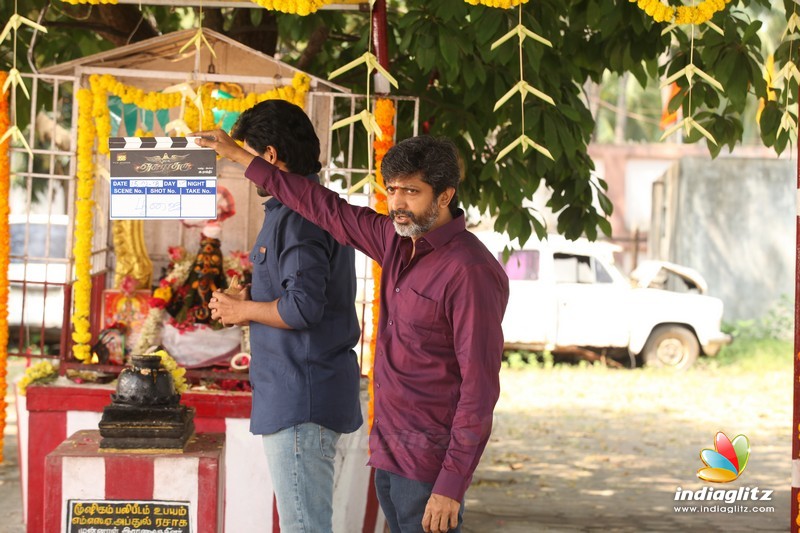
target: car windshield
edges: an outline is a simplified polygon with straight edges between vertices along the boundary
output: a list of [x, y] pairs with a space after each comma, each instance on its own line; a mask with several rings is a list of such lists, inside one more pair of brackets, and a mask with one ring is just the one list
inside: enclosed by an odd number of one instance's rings
[[45, 262], [49, 259], [67, 259], [67, 219], [66, 215], [41, 216], [31, 215], [28, 217], [10, 218], [10, 261], [14, 263], [29, 262]]

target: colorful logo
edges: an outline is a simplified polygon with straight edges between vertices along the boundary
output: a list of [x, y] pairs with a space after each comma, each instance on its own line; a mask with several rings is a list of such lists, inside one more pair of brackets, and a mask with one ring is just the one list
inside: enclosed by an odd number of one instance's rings
[[742, 434], [738, 435], [731, 441], [724, 432], [718, 432], [715, 437], [714, 444], [714, 449], [703, 449], [700, 453], [700, 457], [706, 467], [697, 470], [697, 476], [704, 481], [719, 483], [726, 483], [737, 479], [746, 468], [750, 453], [750, 446], [748, 438]]

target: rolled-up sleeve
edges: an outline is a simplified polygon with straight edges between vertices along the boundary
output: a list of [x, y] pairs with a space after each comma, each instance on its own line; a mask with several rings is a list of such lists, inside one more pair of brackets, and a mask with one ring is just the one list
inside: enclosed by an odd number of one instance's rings
[[279, 277], [283, 291], [277, 306], [278, 312], [285, 323], [293, 329], [302, 330], [314, 327], [322, 320], [326, 304], [326, 289], [331, 275], [330, 260], [332, 238], [317, 226], [293, 213], [283, 235], [284, 245], [278, 260]]

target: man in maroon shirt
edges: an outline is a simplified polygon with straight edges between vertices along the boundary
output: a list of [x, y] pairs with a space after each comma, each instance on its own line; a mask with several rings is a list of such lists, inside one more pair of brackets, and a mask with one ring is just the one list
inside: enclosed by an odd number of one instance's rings
[[387, 188], [389, 217], [377, 213], [370, 208], [352, 206], [334, 192], [301, 177], [283, 171], [237, 146], [223, 131], [200, 132], [199, 145], [214, 148], [220, 155], [246, 166], [245, 176], [307, 219], [329, 232], [337, 241], [357, 248], [382, 265], [379, 327], [374, 367], [375, 417], [370, 436], [370, 465], [376, 468], [375, 482], [379, 501], [393, 533], [461, 531], [464, 496], [491, 432], [493, 409], [499, 395], [499, 374], [503, 344], [501, 324], [508, 298], [508, 279], [500, 264], [466, 227], [463, 212], [457, 206], [457, 191], [460, 175], [457, 152], [452, 142], [423, 136], [402, 141], [386, 153], [381, 168]]

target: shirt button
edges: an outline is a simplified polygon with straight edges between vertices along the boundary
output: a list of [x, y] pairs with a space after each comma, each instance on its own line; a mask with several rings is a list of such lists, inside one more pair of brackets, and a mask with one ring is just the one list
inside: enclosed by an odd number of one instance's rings
[[391, 325], [389, 326], [393, 325], [393, 320], [389, 320], [388, 323], [388, 325]]
[[380, 388], [381, 387], [380, 383], [377, 383], [375, 384], [377, 388]]
[[395, 292], [398, 293], [400, 292], [399, 286], [398, 288], [395, 288]]

